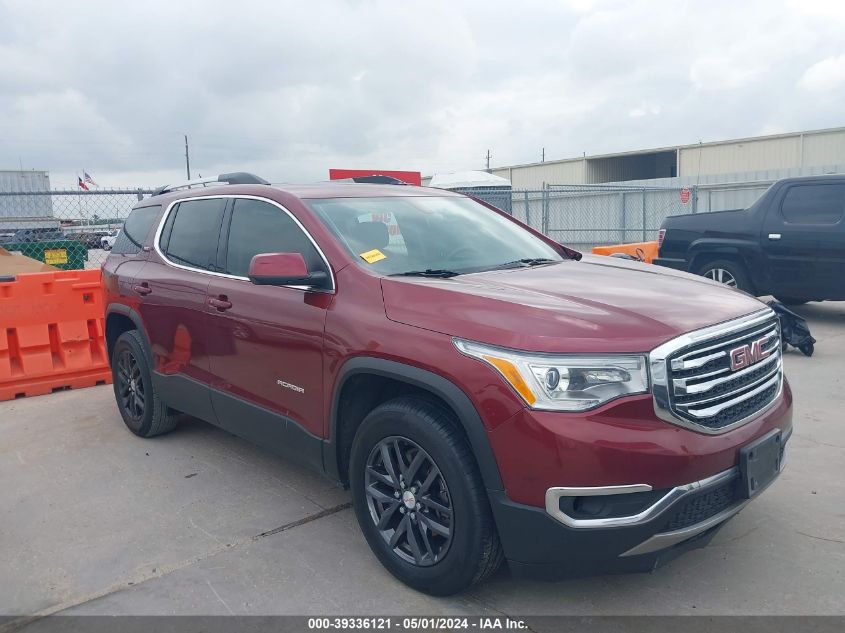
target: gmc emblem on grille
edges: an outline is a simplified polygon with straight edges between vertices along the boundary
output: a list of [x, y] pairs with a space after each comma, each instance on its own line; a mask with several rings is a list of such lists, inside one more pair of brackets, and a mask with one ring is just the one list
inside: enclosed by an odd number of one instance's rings
[[736, 371], [744, 368], [759, 362], [770, 355], [772, 350], [764, 350], [763, 346], [771, 338], [767, 336], [750, 343], [733, 349], [729, 353], [731, 370]]

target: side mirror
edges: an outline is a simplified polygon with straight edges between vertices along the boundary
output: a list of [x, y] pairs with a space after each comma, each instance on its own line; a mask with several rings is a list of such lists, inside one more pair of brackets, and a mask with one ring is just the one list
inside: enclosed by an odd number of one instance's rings
[[321, 271], [309, 273], [303, 256], [299, 253], [269, 253], [255, 255], [251, 261], [248, 274], [250, 281], [257, 285], [294, 286], [301, 286], [324, 287], [327, 280], [327, 274]]

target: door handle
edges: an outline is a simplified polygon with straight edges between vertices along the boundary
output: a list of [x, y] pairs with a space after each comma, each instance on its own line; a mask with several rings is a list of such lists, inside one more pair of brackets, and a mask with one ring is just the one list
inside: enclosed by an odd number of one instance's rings
[[140, 284], [133, 285], [133, 291], [142, 296], [149, 295], [152, 291], [147, 282], [143, 282]]
[[231, 303], [225, 295], [219, 295], [218, 299], [213, 297], [208, 299], [208, 305], [215, 308], [219, 311], [222, 312], [231, 308], [233, 304]]
[[768, 239], [774, 241], [780, 240], [782, 236], [780, 233], [769, 233], [768, 235]]

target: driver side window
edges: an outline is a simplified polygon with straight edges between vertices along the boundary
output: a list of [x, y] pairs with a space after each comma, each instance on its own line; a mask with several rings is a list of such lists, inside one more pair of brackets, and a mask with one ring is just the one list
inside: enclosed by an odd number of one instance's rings
[[310, 240], [291, 217], [279, 207], [264, 201], [248, 199], [236, 199], [234, 204], [230, 223], [226, 259], [226, 273], [247, 278], [250, 262], [255, 255], [265, 253], [301, 253], [310, 272], [322, 271], [328, 273], [325, 263]]

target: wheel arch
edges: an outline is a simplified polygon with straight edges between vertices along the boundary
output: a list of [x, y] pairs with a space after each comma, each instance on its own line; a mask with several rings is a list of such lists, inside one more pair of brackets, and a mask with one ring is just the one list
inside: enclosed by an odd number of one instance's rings
[[[454, 414], [473, 452], [487, 490], [503, 490], [503, 484], [492, 449], [480, 416], [469, 398], [456, 384], [437, 374], [411, 365], [374, 357], [355, 357], [345, 362], [339, 373], [332, 396], [330, 418], [330, 435], [323, 447], [324, 470], [333, 478], [346, 484], [351, 441], [359, 425], [368, 412], [383, 402], [401, 395], [420, 394], [435, 398], [450, 409]], [[396, 390], [386, 394], [368, 394], [368, 398], [357, 401], [362, 404], [356, 408], [355, 403], [349, 400], [356, 385], [363, 385], [367, 381], [387, 381], [380, 384]]]
[[701, 269], [709, 262], [721, 260], [728, 260], [742, 266], [754, 291], [760, 289], [760, 281], [755, 272], [754, 257], [748, 248], [744, 248], [742, 244], [721, 244], [699, 243], [690, 248], [689, 271], [695, 274], [701, 274]]
[[135, 310], [128, 306], [120, 304], [114, 304], [109, 306], [106, 312], [105, 326], [105, 330], [108, 358], [111, 359], [112, 353], [116, 342], [120, 335], [127, 331], [134, 329], [139, 332], [148, 350], [150, 349], [150, 342], [147, 334], [145, 330], [140, 316]]

